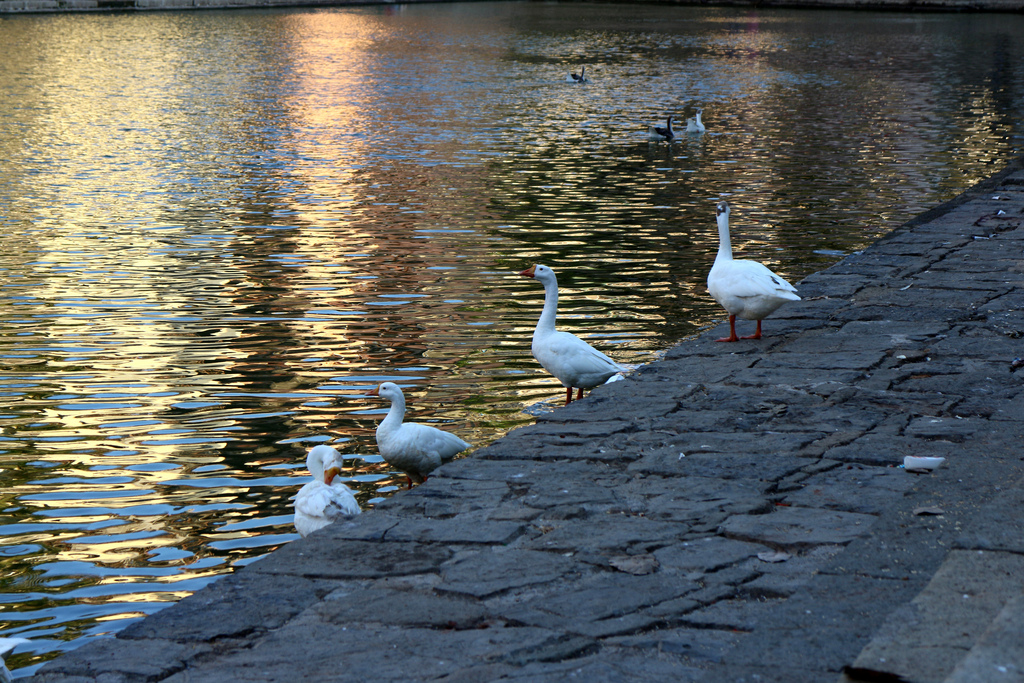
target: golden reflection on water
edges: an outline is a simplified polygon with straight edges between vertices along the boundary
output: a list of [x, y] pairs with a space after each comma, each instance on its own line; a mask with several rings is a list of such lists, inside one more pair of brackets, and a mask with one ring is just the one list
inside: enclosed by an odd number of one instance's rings
[[[559, 323], [626, 363], [641, 363], [722, 316], [703, 285], [717, 246], [713, 202], [726, 196], [734, 207], [734, 248], [777, 269], [795, 282], [987, 174], [1020, 152], [1022, 88], [1019, 18], [897, 14], [772, 12], [608, 5], [591, 7], [582, 19], [572, 5], [474, 3], [421, 7], [10, 18], [0, 25], [0, 39], [13, 50], [0, 71], [0, 319], [0, 413], [2, 632], [34, 641], [10, 660], [21, 674], [83, 639], [108, 634], [294, 538], [289, 499], [305, 481], [304, 452], [311, 444], [329, 440], [346, 455], [350, 483], [365, 506], [401, 489], [405, 481], [377, 456], [372, 433], [387, 407], [362, 395], [385, 378], [404, 385], [411, 419], [437, 423], [479, 446], [556, 405], [562, 390], [530, 358], [529, 345], [544, 291], [516, 273], [536, 261], [556, 269], [561, 289]], [[680, 122], [701, 105], [709, 132], [670, 144], [648, 144], [645, 127], [673, 113]], [[583, 87], [564, 83], [565, 73], [586, 62], [592, 82]]]

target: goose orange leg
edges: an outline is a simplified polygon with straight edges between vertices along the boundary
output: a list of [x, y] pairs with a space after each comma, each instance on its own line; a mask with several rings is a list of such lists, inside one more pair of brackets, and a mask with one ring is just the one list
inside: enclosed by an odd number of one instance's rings
[[[729, 315], [730, 332], [730, 336], [721, 338], [715, 341], [722, 342], [734, 342], [740, 339], [737, 335], [735, 329], [735, 323], [736, 315]], [[760, 326], [760, 321], [758, 321], [758, 325]]]
[[747, 336], [741, 337], [741, 339], [761, 339], [762, 335], [761, 326], [761, 320], [757, 320], [757, 326], [755, 334]]
[[565, 405], [568, 405], [572, 400], [572, 387], [567, 387]]
[[578, 400], [582, 399], [583, 395], [583, 391], [584, 391], [582, 387], [580, 387], [577, 393], [576, 400]]

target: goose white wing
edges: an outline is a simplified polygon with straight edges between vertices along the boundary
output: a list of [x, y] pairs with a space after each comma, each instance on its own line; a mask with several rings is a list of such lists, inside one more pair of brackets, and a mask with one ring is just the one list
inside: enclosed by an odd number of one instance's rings
[[470, 444], [453, 434], [434, 427], [417, 423], [404, 423], [396, 436], [407, 446], [409, 451], [421, 454], [425, 456], [438, 456], [442, 462], [450, 460], [458, 453], [470, 447]]
[[533, 345], [533, 353], [542, 366], [562, 382], [564, 386], [589, 388], [602, 383], [612, 375], [625, 369], [605, 354], [594, 348], [581, 339], [567, 332], [555, 332], [544, 336]]
[[759, 262], [736, 260], [714, 266], [709, 276], [709, 289], [714, 286], [727, 288], [731, 295], [740, 298], [746, 298], [762, 296], [772, 296], [784, 299], [799, 300], [794, 286]]
[[300, 534], [304, 536], [335, 521], [359, 514], [361, 510], [351, 491], [343, 483], [335, 482], [330, 486], [318, 481], [308, 483], [301, 488], [295, 500], [295, 525]]

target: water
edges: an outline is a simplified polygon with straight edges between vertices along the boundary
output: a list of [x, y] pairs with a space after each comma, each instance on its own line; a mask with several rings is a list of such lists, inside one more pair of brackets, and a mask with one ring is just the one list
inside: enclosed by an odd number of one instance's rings
[[[611, 5], [488, 3], [339, 9], [6, 17], [0, 23], [0, 217], [0, 396], [0, 466], [2, 473], [0, 633], [32, 638], [9, 662], [24, 676], [61, 651], [113, 632], [294, 538], [289, 499], [306, 480], [303, 455], [313, 443], [332, 442], [346, 455], [347, 477], [365, 507], [403, 488], [405, 479], [379, 461], [372, 433], [386, 406], [362, 395], [385, 378], [405, 386], [413, 419], [439, 424], [480, 446], [559, 403], [563, 391], [530, 357], [529, 338], [543, 301], [541, 287], [515, 273], [537, 261], [555, 268], [562, 288], [560, 323], [625, 363], [643, 363], [723, 316], [703, 285], [717, 245], [713, 203], [724, 196], [733, 204], [734, 247], [797, 281], [998, 169], [1023, 149], [1024, 16], [770, 11]], [[709, 133], [667, 145], [647, 142], [646, 125], [689, 116], [701, 105]], [[585, 63], [592, 83], [578, 87], [563, 80]]]

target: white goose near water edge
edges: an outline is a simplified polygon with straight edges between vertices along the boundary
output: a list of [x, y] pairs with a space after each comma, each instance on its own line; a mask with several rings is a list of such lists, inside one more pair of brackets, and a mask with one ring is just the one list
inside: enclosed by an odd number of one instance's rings
[[800, 300], [794, 286], [759, 262], [733, 259], [729, 223], [730, 208], [727, 202], [721, 201], [716, 208], [720, 245], [714, 264], [707, 278], [708, 291], [714, 299], [724, 307], [729, 314], [730, 336], [716, 340], [722, 342], [739, 341], [735, 328], [735, 318], [757, 321], [756, 333], [741, 339], [760, 339], [762, 335], [761, 320], [787, 302]]
[[360, 514], [361, 510], [351, 490], [343, 483], [335, 479], [342, 471], [343, 461], [339, 452], [331, 446], [319, 445], [310, 450], [305, 463], [314, 480], [304, 485], [296, 496], [294, 504], [295, 511], [294, 522], [297, 531], [303, 537], [338, 520]]
[[546, 370], [557, 378], [566, 389], [566, 406], [572, 401], [572, 388], [578, 388], [577, 400], [583, 397], [583, 389], [590, 389], [606, 382], [614, 375], [627, 369], [571, 333], [555, 330], [558, 296], [557, 276], [549, 267], [537, 264], [521, 272], [522, 276], [537, 279], [543, 284], [545, 291], [544, 306], [533, 335], [531, 348], [533, 356]]
[[396, 384], [386, 381], [366, 394], [388, 400], [391, 404], [388, 414], [376, 428], [376, 441], [381, 455], [387, 463], [404, 472], [409, 479], [408, 486], [425, 481], [430, 473], [442, 464], [451, 460], [459, 453], [471, 447], [471, 444], [452, 434], [434, 427], [413, 422], [403, 423], [406, 406], [404, 394]]

